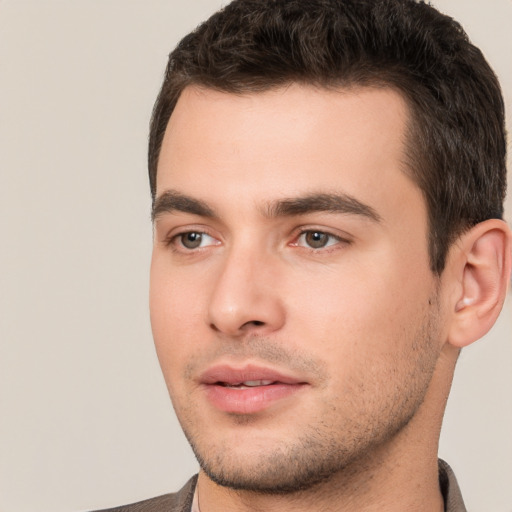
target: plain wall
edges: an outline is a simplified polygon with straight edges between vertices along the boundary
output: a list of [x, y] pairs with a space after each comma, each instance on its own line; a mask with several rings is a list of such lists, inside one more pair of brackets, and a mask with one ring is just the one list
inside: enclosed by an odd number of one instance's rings
[[[0, 492], [0, 512], [73, 512], [122, 504], [178, 489], [197, 468], [172, 411], [152, 344], [147, 303], [151, 237], [149, 189], [146, 176], [146, 143], [149, 118], [169, 52], [184, 34], [222, 4], [217, 0], [0, 0]], [[512, 302], [510, 298], [494, 331], [461, 355], [445, 420], [440, 453], [454, 468], [471, 512], [512, 512]], [[512, 2], [508, 0], [438, 0], [433, 4], [460, 20], [475, 43], [481, 47], [502, 80], [509, 116], [512, 109]]]

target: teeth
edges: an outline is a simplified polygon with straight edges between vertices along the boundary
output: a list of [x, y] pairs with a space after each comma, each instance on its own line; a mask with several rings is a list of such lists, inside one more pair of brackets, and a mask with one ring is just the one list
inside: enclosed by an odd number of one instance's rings
[[253, 381], [244, 381], [242, 384], [245, 386], [250, 387], [261, 386], [265, 386], [269, 385], [273, 383], [273, 381], [269, 380], [255, 380]]
[[266, 386], [270, 385], [274, 383], [274, 381], [270, 380], [254, 380], [250, 381], [245, 381], [240, 383], [234, 384], [222, 384], [226, 387], [236, 388], [241, 389], [251, 387]]

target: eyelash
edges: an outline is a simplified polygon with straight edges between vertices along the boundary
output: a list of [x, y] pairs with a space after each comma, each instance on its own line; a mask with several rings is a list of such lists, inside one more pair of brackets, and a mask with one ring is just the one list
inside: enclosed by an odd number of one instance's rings
[[[199, 229], [196, 230], [192, 229], [191, 230], [183, 231], [169, 236], [164, 239], [164, 244], [169, 247], [174, 251], [179, 252], [196, 252], [202, 248], [200, 247], [192, 249], [185, 247], [182, 242], [183, 237], [187, 235], [196, 234], [202, 236], [207, 236], [213, 239], [216, 238], [205, 230]], [[177, 244], [180, 244], [180, 248], [177, 247]], [[217, 245], [216, 243], [211, 245]]]
[[[349, 239], [341, 237], [325, 230], [312, 228], [302, 228], [289, 245], [317, 253], [320, 252], [328, 252], [336, 250], [338, 244], [350, 245], [351, 241]], [[164, 240], [165, 245], [176, 252], [193, 254], [207, 247], [218, 245], [217, 243], [208, 245], [204, 247], [190, 248], [185, 247], [182, 241], [184, 236], [194, 234], [202, 236], [207, 236], [213, 239], [216, 238], [205, 230], [198, 229], [180, 232], [167, 237]], [[299, 239], [309, 234], [318, 234], [328, 236], [327, 244], [317, 248], [305, 245], [299, 245]], [[333, 243], [328, 243], [333, 241]]]
[[[301, 229], [291, 245], [303, 248], [310, 251], [317, 252], [321, 251], [324, 252], [329, 252], [337, 249], [337, 244], [351, 244], [350, 240], [334, 234], [322, 229], [308, 228]], [[317, 248], [309, 246], [300, 246], [299, 241], [302, 237], [309, 234], [316, 234], [325, 235], [328, 239], [327, 244]], [[328, 243], [333, 241], [335, 243]]]

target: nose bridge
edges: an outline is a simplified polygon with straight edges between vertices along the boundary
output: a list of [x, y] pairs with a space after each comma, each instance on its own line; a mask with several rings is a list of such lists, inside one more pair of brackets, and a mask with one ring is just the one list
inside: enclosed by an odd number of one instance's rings
[[274, 277], [276, 272], [277, 259], [265, 249], [264, 244], [258, 244], [246, 239], [233, 244], [227, 249], [214, 286], [209, 306], [209, 323], [214, 329], [230, 335], [239, 335], [255, 329], [261, 333], [270, 332], [280, 327], [284, 320], [284, 311], [277, 284]]

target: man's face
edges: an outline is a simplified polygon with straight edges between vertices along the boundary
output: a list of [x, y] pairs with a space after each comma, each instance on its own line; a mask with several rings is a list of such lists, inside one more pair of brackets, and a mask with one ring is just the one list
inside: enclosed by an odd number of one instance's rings
[[151, 279], [151, 319], [158, 356], [177, 415], [204, 471], [216, 482], [239, 488], [283, 492], [303, 488], [367, 458], [394, 438], [417, 412], [429, 385], [442, 346], [435, 278], [429, 270], [426, 209], [422, 194], [404, 172], [404, 141], [408, 110], [400, 95], [390, 89], [362, 88], [334, 91], [294, 85], [262, 93], [235, 95], [190, 87], [184, 91], [170, 120], [163, 143], [158, 168], [156, 214]]

